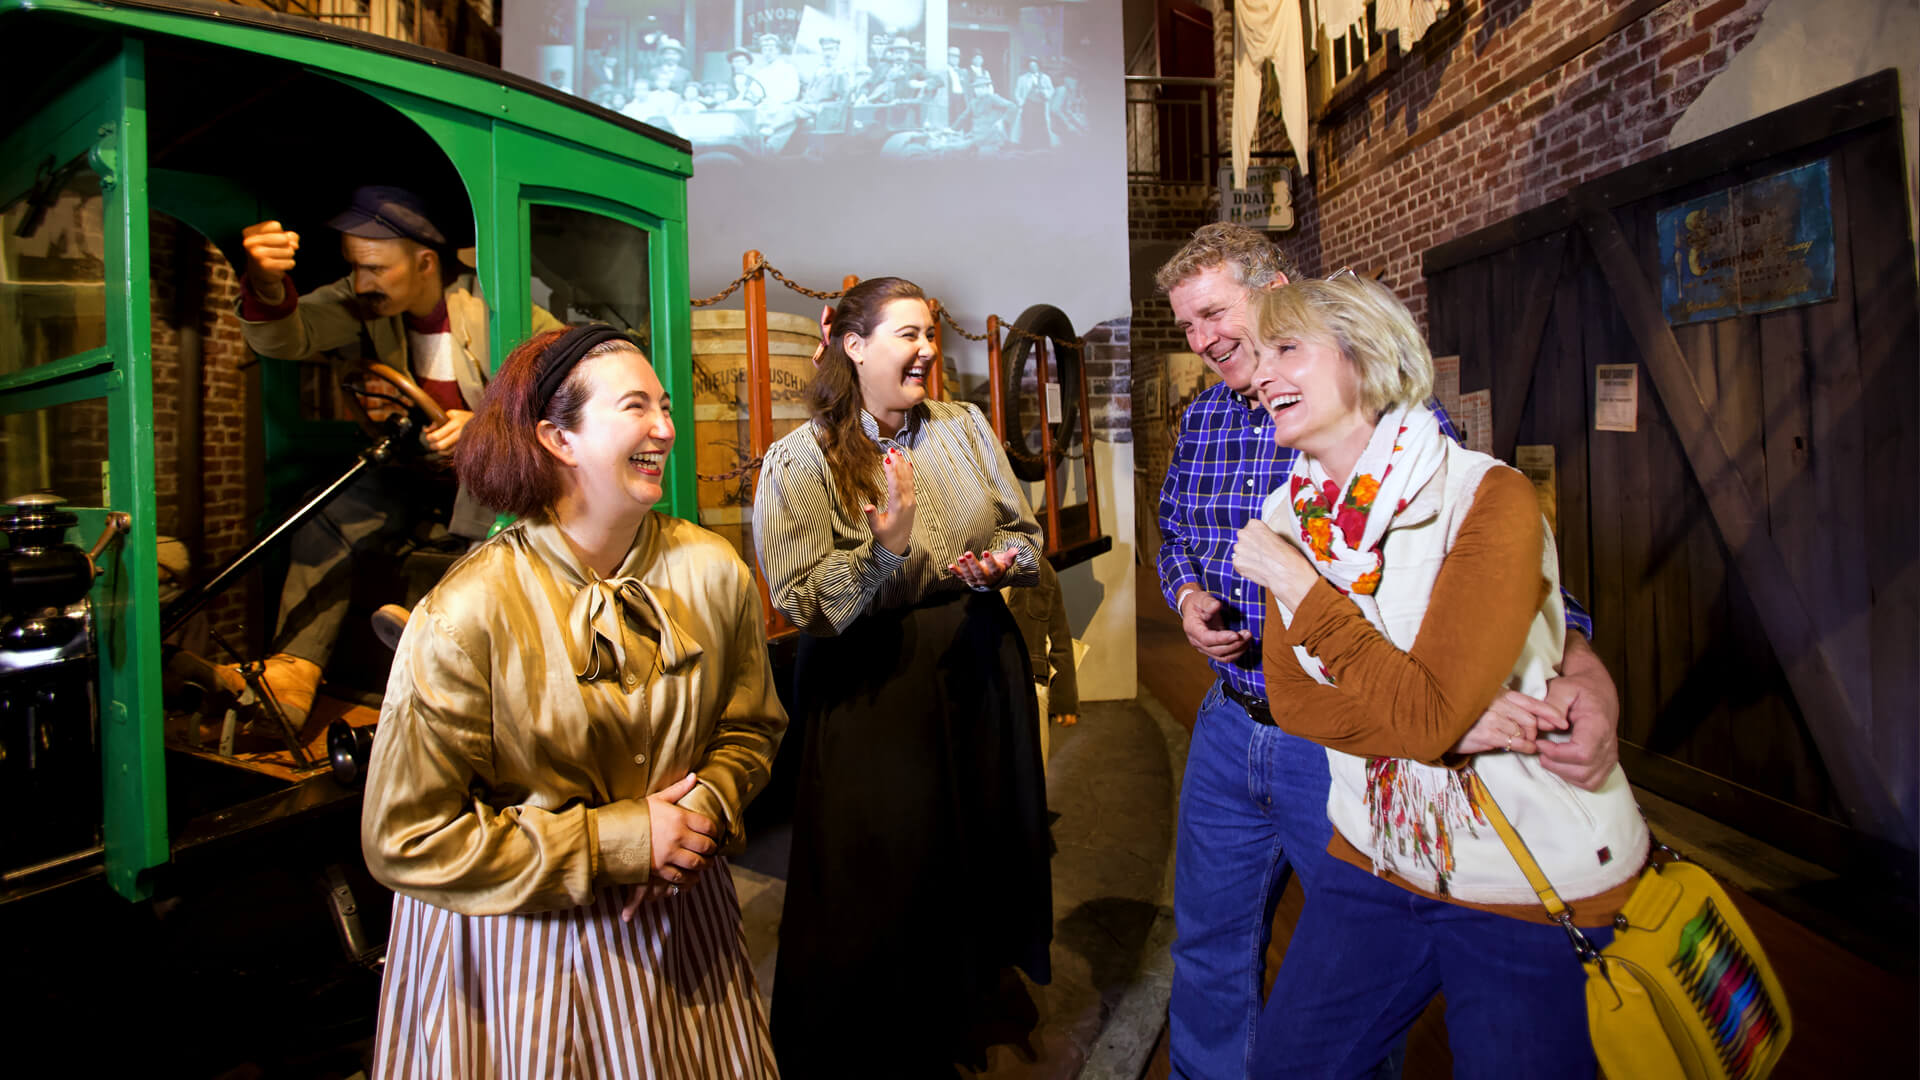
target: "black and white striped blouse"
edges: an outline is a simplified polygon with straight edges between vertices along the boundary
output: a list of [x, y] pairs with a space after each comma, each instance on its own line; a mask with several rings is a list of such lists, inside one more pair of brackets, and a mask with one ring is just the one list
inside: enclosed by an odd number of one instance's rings
[[1028, 587], [1038, 581], [1039, 526], [985, 417], [971, 404], [928, 400], [909, 412], [907, 422], [892, 439], [881, 435], [871, 415], [861, 413], [864, 432], [882, 448], [906, 451], [913, 467], [917, 507], [906, 556], [898, 556], [875, 541], [862, 506], [843, 506], [812, 422], [792, 431], [769, 448], [760, 475], [753, 512], [754, 541], [774, 605], [799, 629], [817, 635], [836, 635], [866, 611], [910, 605], [936, 592], [968, 588], [946, 568], [963, 553], [1016, 549], [1016, 563], [1005, 584]]

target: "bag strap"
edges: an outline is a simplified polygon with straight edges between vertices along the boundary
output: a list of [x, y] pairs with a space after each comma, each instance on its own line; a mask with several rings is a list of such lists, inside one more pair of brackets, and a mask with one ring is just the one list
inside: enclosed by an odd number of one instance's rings
[[1575, 951], [1584, 963], [1599, 959], [1599, 951], [1573, 924], [1571, 912], [1547, 878], [1525, 843], [1511, 824], [1477, 772], [1467, 770], [1465, 779], [1469, 795], [1475, 805], [1487, 818], [1516, 862], [1548, 913], [1549, 917], [1567, 933]]

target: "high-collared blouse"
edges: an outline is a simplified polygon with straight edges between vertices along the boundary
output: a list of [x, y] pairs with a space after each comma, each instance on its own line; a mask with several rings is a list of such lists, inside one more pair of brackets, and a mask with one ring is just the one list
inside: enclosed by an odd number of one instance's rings
[[742, 846], [741, 808], [764, 785], [787, 719], [774, 688], [757, 595], [750, 573], [725, 540], [692, 524], [655, 513], [647, 516], [618, 572], [604, 580], [580, 560], [551, 520], [527, 520], [507, 529], [456, 564], [415, 610], [397, 649], [370, 765], [362, 819], [362, 848], [373, 876], [396, 891], [469, 916], [545, 910], [588, 904], [599, 887], [646, 881], [651, 869], [650, 817], [645, 798], [695, 772], [699, 782], [677, 805], [713, 818], [726, 832], [726, 851]]
[[[912, 465], [916, 509], [907, 552], [900, 556], [875, 541], [863, 507], [843, 505], [812, 422], [777, 440], [765, 456], [754, 504], [753, 535], [774, 605], [801, 631], [818, 635], [837, 635], [864, 612], [911, 605], [937, 592], [969, 587], [946, 568], [964, 552], [1016, 550], [1015, 564], [1003, 585], [1030, 586], [1038, 582], [1039, 528], [988, 420], [971, 404], [929, 400], [909, 411], [905, 425], [892, 437], [884, 437], [870, 414], [861, 412], [863, 431], [883, 449], [905, 451]], [[882, 467], [874, 466], [884, 491]]]

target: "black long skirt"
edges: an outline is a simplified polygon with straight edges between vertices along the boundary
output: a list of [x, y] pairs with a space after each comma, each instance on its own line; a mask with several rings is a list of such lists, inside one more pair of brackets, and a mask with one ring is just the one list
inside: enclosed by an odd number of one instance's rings
[[771, 1016], [772, 1034], [783, 1075], [792, 1078], [949, 1075], [958, 1041], [1003, 967], [1020, 966], [1035, 982], [1048, 982], [1052, 913], [1042, 765], [1028, 655], [1016, 626], [998, 592], [944, 593], [910, 608], [864, 615], [840, 637], [808, 637], [798, 646], [795, 709], [805, 734]]

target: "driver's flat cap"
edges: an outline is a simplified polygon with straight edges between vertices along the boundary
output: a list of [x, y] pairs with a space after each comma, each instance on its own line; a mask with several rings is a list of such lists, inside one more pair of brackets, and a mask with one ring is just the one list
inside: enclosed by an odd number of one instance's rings
[[412, 192], [398, 187], [371, 185], [357, 188], [353, 194], [349, 208], [332, 218], [327, 225], [345, 234], [372, 239], [401, 238], [443, 248], [447, 243], [444, 236], [427, 218], [422, 200]]

